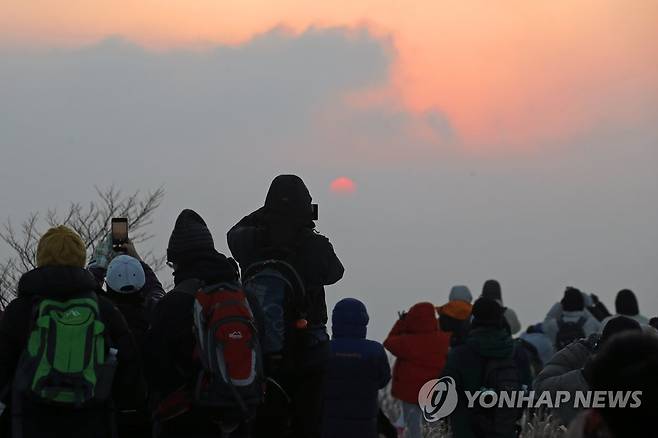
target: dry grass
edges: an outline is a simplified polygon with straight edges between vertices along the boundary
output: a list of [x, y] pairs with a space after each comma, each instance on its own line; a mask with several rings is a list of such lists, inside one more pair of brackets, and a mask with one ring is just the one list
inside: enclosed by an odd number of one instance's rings
[[[552, 417], [543, 413], [530, 413], [526, 411], [523, 416], [521, 421], [522, 427], [520, 438], [564, 438], [566, 431], [566, 427], [562, 426]], [[380, 405], [385, 414], [390, 418], [394, 423], [400, 415], [401, 409], [399, 402], [390, 395], [390, 388], [386, 388], [380, 392]], [[433, 424], [429, 424], [425, 423], [423, 427], [423, 438], [452, 438], [452, 434], [450, 430], [448, 422], [443, 420]]]

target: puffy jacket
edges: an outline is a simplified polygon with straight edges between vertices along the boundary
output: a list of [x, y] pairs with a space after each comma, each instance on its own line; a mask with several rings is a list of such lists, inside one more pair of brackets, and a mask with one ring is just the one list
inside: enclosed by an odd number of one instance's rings
[[404, 316], [397, 321], [384, 342], [384, 347], [396, 357], [393, 373], [392, 395], [396, 398], [411, 403], [417, 403], [419, 389], [429, 380], [434, 379], [441, 375], [445, 364], [450, 343], [450, 334], [439, 330], [434, 306], [430, 303], [417, 303]]
[[[592, 353], [590, 349], [585, 342], [574, 342], [555, 354], [545, 365], [543, 369], [534, 381], [534, 388], [536, 392], [547, 391], [551, 392], [554, 396], [557, 391], [569, 391], [571, 394], [571, 400], [574, 400], [574, 395], [576, 391], [587, 391], [589, 386], [583, 374], [582, 369]], [[555, 410], [561, 420], [562, 424], [567, 425], [576, 417], [580, 410], [567, 403], [562, 405]]]
[[[487, 360], [491, 358], [512, 358], [518, 368], [521, 384], [530, 387], [531, 383], [530, 365], [526, 356], [520, 348], [516, 348], [507, 328], [489, 328], [479, 327], [471, 329], [464, 344], [453, 348], [450, 352], [443, 372], [443, 376], [449, 376], [454, 379], [459, 396], [458, 406], [450, 417], [454, 438], [475, 438], [472, 426], [471, 412], [467, 407], [467, 402], [464, 391], [478, 391], [481, 387], [483, 378], [482, 374]], [[515, 436], [511, 430], [509, 437]]]
[[[86, 296], [96, 291], [97, 283], [91, 274], [83, 268], [46, 266], [32, 270], [22, 276], [18, 286], [18, 297], [7, 306], [5, 314], [0, 323], [0, 388], [5, 388], [12, 383], [19, 359], [26, 346], [31, 329], [34, 305], [43, 298], [65, 301], [77, 297]], [[23, 404], [24, 413], [23, 430], [25, 438], [48, 436], [93, 437], [110, 437], [111, 413], [109, 406], [102, 406], [73, 411], [69, 409], [38, 405], [25, 400]], [[101, 320], [106, 324], [111, 343], [118, 351], [118, 366], [114, 379], [113, 400], [119, 403], [144, 397], [136, 345], [125, 320], [119, 311], [106, 298], [98, 297], [98, 301]], [[6, 430], [0, 436], [10, 436]], [[8, 411], [4, 415], [11, 414], [11, 405]], [[72, 430], [72, 424], [77, 426]]]
[[601, 329], [601, 323], [594, 318], [587, 310], [579, 311], [563, 311], [562, 309], [557, 317], [549, 319], [544, 321], [542, 329], [544, 334], [550, 339], [553, 344], [555, 344], [556, 339], [559, 329], [558, 319], [562, 317], [565, 322], [577, 322], [581, 317], [585, 317], [586, 319], [583, 329], [585, 336], [587, 337], [593, 334], [599, 333]]
[[390, 379], [390, 368], [385, 351], [380, 343], [365, 339], [368, 317], [365, 307], [360, 301], [353, 299], [344, 299], [337, 304], [334, 310], [332, 320], [333, 338], [331, 342], [331, 355], [327, 366], [323, 432], [324, 438], [377, 438], [378, 404], [378, 390], [386, 386]]

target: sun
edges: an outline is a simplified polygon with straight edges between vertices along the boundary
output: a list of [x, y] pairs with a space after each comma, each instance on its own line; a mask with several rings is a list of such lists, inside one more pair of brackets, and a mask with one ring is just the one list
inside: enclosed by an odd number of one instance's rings
[[330, 190], [332, 193], [344, 195], [347, 194], [351, 194], [355, 193], [356, 189], [356, 185], [353, 180], [347, 177], [342, 176], [335, 179], [331, 182], [330, 186]]

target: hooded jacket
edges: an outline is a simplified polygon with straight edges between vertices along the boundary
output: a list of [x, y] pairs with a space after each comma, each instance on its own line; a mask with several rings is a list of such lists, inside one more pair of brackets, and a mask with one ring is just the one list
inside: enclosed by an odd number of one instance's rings
[[448, 332], [451, 336], [451, 346], [460, 345], [464, 340], [470, 327], [472, 306], [469, 302], [462, 300], [451, 300], [446, 304], [436, 308], [439, 318], [439, 327], [441, 331]]
[[309, 305], [307, 319], [312, 326], [324, 326], [327, 321], [327, 313], [324, 286], [334, 284], [342, 278], [344, 269], [328, 239], [315, 231], [312, 214], [311, 197], [302, 180], [295, 175], [279, 175], [272, 183], [267, 195], [265, 206], [245, 217], [229, 230], [227, 236], [228, 246], [243, 272], [254, 263], [270, 259], [278, 259], [286, 261], [294, 267], [304, 282], [309, 300]]
[[[589, 390], [589, 386], [583, 374], [582, 369], [592, 353], [586, 342], [573, 342], [563, 349], [559, 351], [547, 362], [542, 370], [534, 381], [534, 389], [539, 392], [544, 391], [549, 391], [554, 397], [557, 391], [567, 391], [571, 393], [571, 400], [574, 400], [575, 392]], [[580, 410], [568, 403], [562, 405], [555, 410], [562, 424], [567, 425], [575, 418]]]
[[[18, 297], [7, 306], [5, 314], [0, 323], [0, 388], [4, 388], [12, 382], [20, 356], [26, 347], [32, 324], [33, 309], [37, 302], [44, 298], [62, 301], [93, 294], [97, 287], [97, 283], [91, 274], [83, 268], [59, 266], [45, 266], [30, 271], [21, 277], [18, 287]], [[25, 414], [23, 424], [25, 438], [48, 436], [93, 437], [109, 437], [111, 419], [109, 407], [98, 407], [77, 411], [38, 405], [25, 401], [23, 407]], [[144, 397], [137, 350], [135, 342], [121, 313], [106, 299], [99, 296], [98, 301], [100, 316], [108, 331], [111, 345], [118, 350], [118, 366], [114, 379], [113, 400], [118, 403], [123, 403], [129, 400], [138, 400]], [[75, 424], [76, 428], [72, 432], [70, 424]]]
[[424, 302], [415, 305], [395, 323], [384, 343], [384, 347], [396, 357], [393, 373], [392, 395], [396, 398], [411, 403], [417, 403], [419, 389], [429, 380], [440, 376], [446, 361], [450, 340], [450, 334], [439, 330], [434, 306], [430, 303]]
[[521, 384], [530, 387], [531, 383], [530, 367], [527, 358], [520, 348], [516, 348], [507, 328], [482, 327], [476, 326], [469, 333], [464, 344], [453, 348], [450, 352], [442, 375], [454, 378], [459, 397], [457, 408], [450, 417], [454, 438], [475, 438], [472, 426], [471, 412], [467, 407], [467, 401], [463, 391], [478, 391], [481, 387], [483, 378], [482, 373], [488, 359], [495, 359], [512, 358], [518, 367]]
[[565, 322], [577, 322], [582, 317], [586, 318], [583, 328], [584, 333], [586, 337], [600, 332], [601, 328], [601, 323], [594, 318], [587, 310], [573, 311], [569, 311], [561, 310], [558, 317], [545, 320], [542, 328], [544, 333], [551, 341], [555, 346], [556, 337], [559, 330], [559, 324], [558, 322], [559, 318], [563, 318]]
[[326, 386], [323, 429], [323, 437], [328, 438], [377, 438], [378, 402], [378, 390], [385, 387], [390, 379], [390, 369], [387, 356], [381, 343], [365, 339], [369, 317], [364, 304], [355, 299], [347, 298], [336, 304], [332, 317], [333, 337], [331, 343], [331, 352], [326, 373], [327, 382]]

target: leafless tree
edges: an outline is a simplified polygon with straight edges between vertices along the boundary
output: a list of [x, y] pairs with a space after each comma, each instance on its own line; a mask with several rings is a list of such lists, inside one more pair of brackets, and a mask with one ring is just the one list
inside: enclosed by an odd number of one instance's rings
[[[97, 199], [85, 205], [72, 201], [63, 212], [48, 209], [44, 214], [33, 212], [16, 227], [8, 218], [0, 230], [0, 239], [5, 242], [13, 254], [0, 264], [0, 309], [4, 307], [15, 294], [16, 287], [21, 274], [36, 267], [36, 250], [43, 226], [50, 227], [60, 225], [65, 225], [75, 230], [86, 244], [88, 254], [92, 254], [96, 247], [107, 234], [113, 217], [128, 217], [132, 243], [140, 244], [154, 237], [145, 230], [152, 222], [153, 215], [162, 202], [165, 193], [162, 187], [150, 192], [144, 193], [136, 191], [126, 195], [113, 186], [106, 189], [96, 188]], [[165, 257], [155, 257], [151, 251], [142, 256], [156, 272], [164, 267]]]

